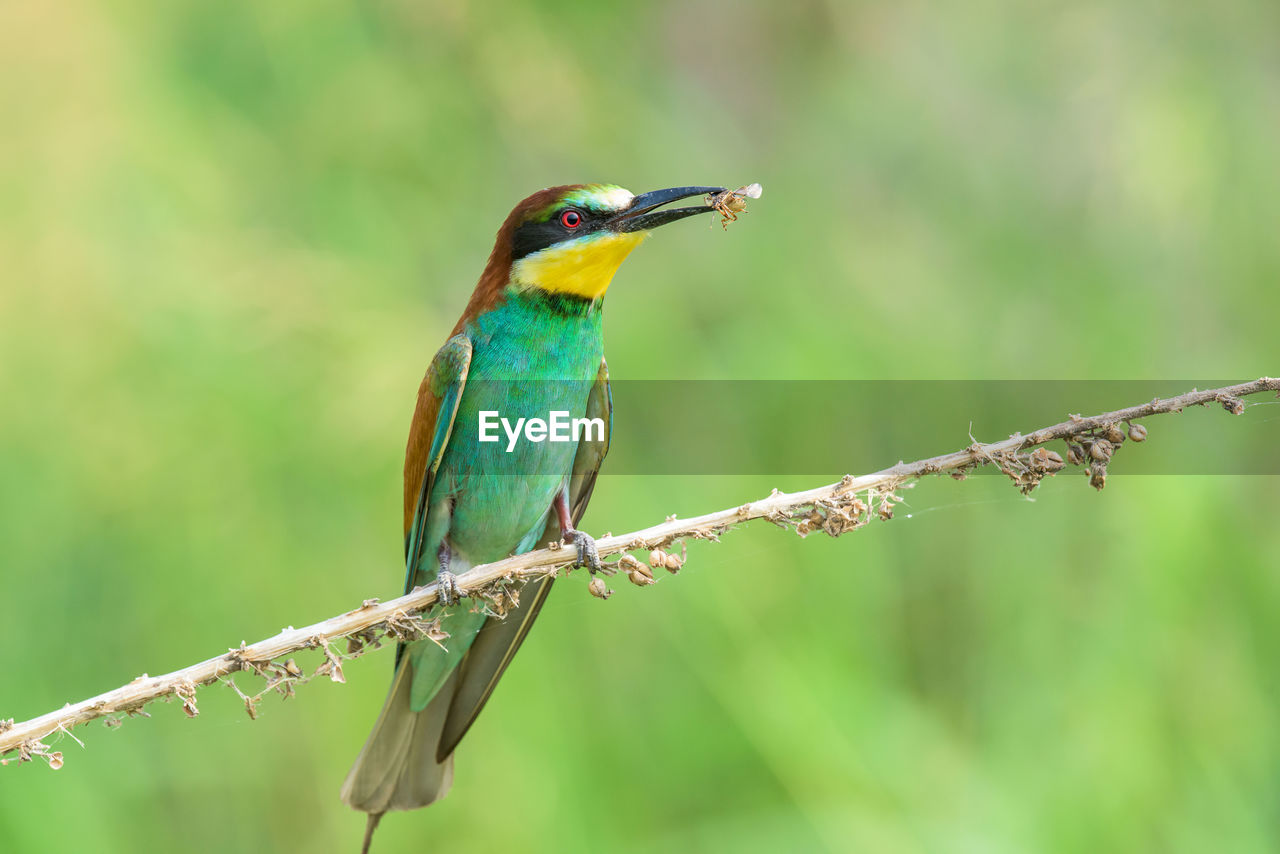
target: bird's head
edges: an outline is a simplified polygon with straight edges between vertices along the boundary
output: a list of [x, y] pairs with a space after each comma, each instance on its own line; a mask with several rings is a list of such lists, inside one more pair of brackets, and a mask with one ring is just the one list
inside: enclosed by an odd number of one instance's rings
[[516, 206], [500, 231], [490, 266], [495, 275], [502, 266], [507, 267], [504, 284], [519, 289], [535, 289], [594, 301], [602, 298], [619, 266], [653, 228], [714, 209], [706, 205], [659, 209], [677, 200], [719, 192], [723, 188], [690, 186], [660, 190], [637, 195], [615, 185], [587, 184], [552, 187], [535, 193]]

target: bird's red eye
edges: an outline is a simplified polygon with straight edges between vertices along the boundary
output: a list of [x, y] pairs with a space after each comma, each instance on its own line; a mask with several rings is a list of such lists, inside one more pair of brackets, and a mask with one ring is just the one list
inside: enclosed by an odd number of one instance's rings
[[560, 216], [560, 222], [565, 228], [572, 229], [576, 228], [582, 223], [582, 218], [578, 211], [574, 210], [566, 210]]

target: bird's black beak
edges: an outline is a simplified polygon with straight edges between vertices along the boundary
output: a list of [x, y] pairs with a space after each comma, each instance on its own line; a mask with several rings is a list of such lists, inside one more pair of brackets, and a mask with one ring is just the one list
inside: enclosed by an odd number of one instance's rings
[[652, 229], [693, 215], [713, 211], [713, 207], [706, 205], [657, 210], [661, 206], [684, 198], [719, 193], [725, 188], [711, 187], [687, 186], [654, 191], [635, 196], [630, 207], [610, 220], [607, 225], [616, 232], [632, 232]]

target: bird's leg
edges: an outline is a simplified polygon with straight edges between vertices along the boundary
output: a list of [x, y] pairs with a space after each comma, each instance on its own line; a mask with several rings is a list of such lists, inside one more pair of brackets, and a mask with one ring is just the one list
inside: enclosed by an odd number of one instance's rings
[[558, 517], [563, 539], [566, 544], [572, 543], [576, 546], [577, 556], [576, 567], [586, 567], [593, 575], [603, 567], [594, 538], [584, 532], [578, 530], [573, 526], [568, 504], [568, 492], [567, 487], [559, 492], [554, 502], [554, 507]]
[[441, 543], [438, 555], [438, 571], [436, 579], [440, 604], [447, 607], [456, 603], [462, 596], [462, 592], [457, 582], [455, 575], [449, 571], [451, 559], [451, 552], [447, 539]]

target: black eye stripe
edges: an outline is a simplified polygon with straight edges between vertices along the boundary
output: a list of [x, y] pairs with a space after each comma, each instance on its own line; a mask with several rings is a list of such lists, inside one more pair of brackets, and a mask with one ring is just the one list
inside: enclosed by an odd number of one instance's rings
[[[578, 238], [601, 227], [606, 217], [577, 207], [559, 209], [542, 222], [526, 222], [516, 229], [512, 238], [512, 257], [514, 261], [563, 241]], [[562, 223], [562, 217], [571, 211], [577, 213], [579, 217], [578, 225], [571, 228]]]

